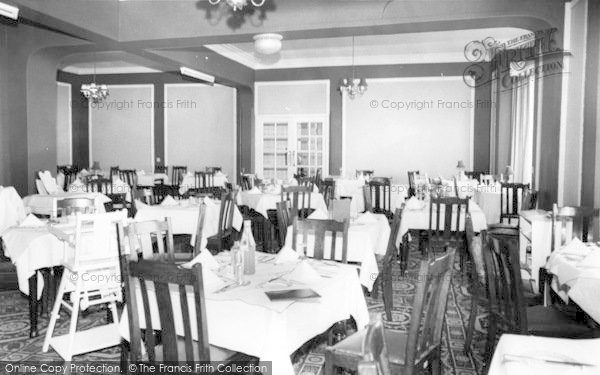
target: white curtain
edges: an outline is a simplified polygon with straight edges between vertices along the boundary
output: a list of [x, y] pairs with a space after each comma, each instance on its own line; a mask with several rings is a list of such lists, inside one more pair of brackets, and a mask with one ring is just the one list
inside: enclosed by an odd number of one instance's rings
[[[513, 181], [517, 182], [528, 183], [532, 183], [533, 163], [533, 138], [534, 116], [535, 77], [532, 75], [518, 78], [513, 84], [511, 127], [511, 165], [513, 169]], [[528, 71], [527, 68], [522, 70]]]

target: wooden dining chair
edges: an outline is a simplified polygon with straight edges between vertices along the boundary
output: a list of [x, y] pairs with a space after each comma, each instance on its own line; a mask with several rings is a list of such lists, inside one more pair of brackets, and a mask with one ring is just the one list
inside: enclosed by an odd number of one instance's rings
[[78, 213], [85, 214], [90, 214], [95, 212], [96, 208], [94, 199], [88, 198], [66, 198], [58, 200], [56, 203], [57, 207], [57, 216], [62, 216], [73, 215]]
[[[488, 224], [488, 231], [500, 233], [504, 235], [508, 235], [519, 236], [519, 225], [520, 219], [518, 219], [515, 224], [514, 220], [507, 222], [503, 222]], [[534, 210], [537, 206], [537, 202], [538, 192], [534, 190], [526, 189], [522, 191], [521, 206], [518, 211], [519, 213], [524, 210]]]
[[151, 200], [154, 205], [160, 204], [166, 197], [170, 195], [172, 197], [178, 201], [181, 197], [179, 191], [179, 187], [174, 185], [169, 185], [159, 184], [152, 187], [152, 196]]
[[463, 199], [451, 197], [443, 198], [431, 198], [430, 202], [429, 217], [429, 227], [427, 235], [427, 248], [433, 251], [445, 251], [450, 247], [456, 248], [460, 257], [461, 270], [465, 270], [466, 252], [466, 234], [464, 228], [464, 222], [466, 215], [469, 211], [469, 199]]
[[57, 174], [60, 173], [64, 174], [64, 178], [63, 187], [62, 185], [63, 191], [67, 191], [68, 187], [74, 182], [77, 177], [78, 171], [79, 173], [79, 168], [75, 166], [71, 165], [58, 165], [57, 168]]
[[207, 238], [207, 249], [213, 253], [217, 253], [226, 249], [230, 249], [234, 242], [237, 238], [237, 234], [233, 227], [233, 218], [236, 205], [237, 189], [224, 194], [221, 199], [217, 234]]
[[[121, 265], [127, 302], [127, 317], [129, 324], [129, 362], [134, 363], [142, 361], [156, 362], [187, 363], [209, 361], [225, 361], [232, 357], [235, 352], [208, 344], [208, 327], [201, 264], [197, 264], [191, 269], [181, 268], [174, 264], [147, 260], [133, 261], [126, 257], [121, 257]], [[176, 332], [175, 321], [181, 322], [184, 331]], [[156, 338], [155, 331], [160, 331], [160, 341]], [[143, 331], [140, 322], [144, 322], [145, 326]], [[191, 329], [195, 326], [196, 330]]]
[[240, 184], [242, 191], [246, 191], [252, 189], [253, 185], [254, 186], [253, 182], [253, 178], [252, 175], [245, 174], [241, 174], [240, 177]]
[[132, 189], [136, 186], [138, 186], [137, 175], [137, 174], [136, 170], [132, 169], [121, 169], [123, 170], [119, 170], [119, 176], [121, 180], [129, 185]]
[[418, 170], [416, 171], [408, 171], [408, 180], [409, 184], [408, 197], [409, 198], [416, 195], [416, 181], [415, 176], [419, 175], [420, 173]]
[[195, 189], [203, 188], [205, 185], [205, 177], [204, 179], [205, 172], [201, 171], [195, 171], [194, 174]]
[[370, 193], [372, 198], [373, 212], [376, 213], [384, 214], [388, 219], [392, 219], [393, 214], [391, 210], [391, 179], [386, 177], [374, 177], [369, 181], [368, 185], [370, 189]]
[[293, 217], [287, 201], [281, 201], [276, 203], [277, 211], [277, 221], [278, 243], [280, 248], [284, 247], [287, 234], [288, 227], [292, 224], [292, 219]]
[[530, 188], [530, 184], [516, 183], [501, 183], [501, 204], [500, 223], [504, 223], [505, 219], [510, 225], [515, 219], [518, 223], [522, 199], [526, 193]]
[[487, 279], [488, 311], [488, 333], [485, 352], [489, 357], [485, 359], [489, 362], [494, 351], [497, 333], [499, 329], [506, 333], [535, 335], [539, 336], [569, 338], [587, 338], [598, 337], [599, 332], [578, 321], [576, 316], [567, 314], [558, 307], [538, 305], [528, 307], [524, 298], [519, 255], [519, 240], [510, 236], [504, 236], [488, 233], [483, 256]]
[[323, 196], [325, 203], [328, 208], [330, 207], [331, 203], [335, 198], [335, 180], [333, 179], [326, 179], [322, 181], [321, 185], [320, 192]]
[[98, 178], [96, 179], [92, 179], [87, 181], [86, 186], [87, 192], [92, 192], [99, 193], [107, 195], [112, 194], [112, 180], [107, 178]]
[[297, 217], [306, 218], [312, 213], [311, 202], [312, 191], [309, 187], [303, 186], [285, 186], [281, 188], [281, 201], [289, 201], [292, 217]]
[[167, 217], [163, 220], [137, 221], [129, 224], [124, 230], [125, 237], [129, 242], [130, 256], [134, 259], [145, 259], [150, 260], [155, 259], [159, 259], [170, 262], [174, 262], [175, 258], [173, 234], [171, 218]]
[[[324, 259], [341, 261], [343, 263], [347, 263], [347, 254], [349, 221], [340, 222], [333, 220], [307, 219], [300, 220], [298, 217], [293, 217], [292, 248], [308, 256], [310, 253], [308, 248], [309, 242], [309, 235], [313, 236], [314, 244], [312, 250], [312, 258], [320, 260]], [[330, 238], [329, 242], [330, 246], [326, 255], [325, 248], [326, 236]], [[341, 254], [338, 255], [338, 248], [336, 244], [339, 243], [338, 235], [341, 235]]]
[[389, 357], [385, 337], [385, 333], [381, 319], [377, 319], [376, 321], [368, 326], [362, 344], [362, 358], [358, 363], [357, 375], [392, 375], [389, 362]]
[[298, 182], [298, 186], [308, 187], [312, 193], [313, 190], [314, 192], [315, 180], [314, 182], [314, 177], [306, 176], [302, 176], [304, 177], [298, 177], [297, 182]]
[[[451, 279], [455, 250], [451, 249], [439, 258], [432, 260], [423, 260], [420, 267], [417, 286], [413, 300], [410, 323], [407, 331], [385, 329], [384, 334], [390, 368], [392, 374], [419, 374], [426, 365], [430, 366], [433, 374], [441, 375], [442, 368], [441, 357], [442, 333], [447, 299]], [[362, 329], [333, 346], [326, 348], [324, 375], [333, 375], [336, 366], [355, 371], [363, 357], [363, 344], [367, 333], [367, 329]]]
[[382, 271], [378, 278], [375, 282], [371, 296], [376, 299], [378, 295], [378, 288], [381, 286], [383, 297], [384, 307], [386, 314], [387, 321], [392, 321], [393, 297], [393, 289], [392, 268], [399, 255], [399, 250], [395, 243], [400, 229], [403, 207], [397, 209], [395, 211], [390, 233], [385, 254], [382, 261]]
[[363, 185], [362, 188], [364, 202], [364, 206], [365, 212], [373, 212], [373, 208], [371, 190], [369, 185]]
[[119, 166], [112, 166], [110, 167], [109, 178], [113, 179], [111, 178], [116, 175], [119, 176], [120, 174], [120, 170]]
[[206, 203], [201, 203], [199, 207], [198, 222], [197, 220], [195, 239], [195, 243], [193, 253], [193, 257], [197, 256], [204, 248], [202, 241], [203, 239], [203, 234], [206, 212]]
[[171, 184], [174, 185], [180, 185], [183, 179], [187, 172], [187, 166], [174, 166], [172, 167], [171, 180]]
[[487, 283], [482, 252], [484, 248], [483, 244], [486, 240], [486, 231], [481, 231], [479, 237], [475, 236], [471, 215], [470, 213], [467, 213], [465, 219], [465, 229], [468, 252], [471, 260], [471, 277], [472, 287], [470, 315], [467, 325], [464, 346], [465, 353], [470, 353], [472, 340], [474, 334], [478, 308], [480, 301], [486, 297], [486, 287]]

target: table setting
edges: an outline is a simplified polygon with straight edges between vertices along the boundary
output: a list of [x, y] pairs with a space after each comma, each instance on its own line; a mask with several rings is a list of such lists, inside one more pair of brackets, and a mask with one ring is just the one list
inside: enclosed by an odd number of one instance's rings
[[504, 334], [500, 338], [489, 367], [488, 375], [501, 375], [524, 374], [531, 375], [596, 374], [600, 373], [600, 358], [598, 354], [600, 350], [600, 339], [568, 339], [508, 334]]
[[[376, 259], [376, 255], [385, 255], [390, 232], [390, 225], [385, 215], [367, 212], [351, 216], [348, 234], [347, 257], [348, 262], [353, 263], [358, 263], [357, 267], [360, 269], [360, 282], [369, 290], [371, 290], [379, 272]], [[327, 211], [317, 210], [307, 217], [310, 219], [330, 219], [331, 217]], [[307, 243], [303, 245], [306, 249], [306, 256], [312, 256], [314, 244], [314, 236], [309, 235], [307, 238]], [[330, 234], [326, 234], [325, 239], [325, 248], [324, 255], [326, 258], [331, 257], [330, 253], [332, 239]], [[285, 243], [285, 248], [292, 248], [293, 227], [291, 225], [287, 231]], [[341, 259], [342, 242], [340, 238], [336, 240], [335, 259]]]
[[[208, 339], [210, 344], [255, 356], [262, 361], [272, 361], [274, 374], [294, 375], [290, 355], [309, 339], [324, 332], [336, 322], [353, 317], [361, 328], [369, 322], [369, 315], [356, 270], [354, 266], [305, 258], [291, 249], [284, 249], [278, 255], [256, 252], [256, 265], [254, 274], [245, 275], [242, 283], [236, 283], [233, 272], [231, 251], [224, 251], [215, 256], [204, 250], [191, 261], [180, 266], [188, 269], [197, 263], [202, 264], [203, 281], [205, 293], [207, 320], [209, 326]], [[153, 327], [160, 327], [154, 293], [149, 293]], [[129, 338], [127, 313], [124, 309], [119, 330], [125, 339]], [[183, 336], [183, 327], [180, 320], [175, 319], [175, 331]], [[171, 289], [172, 300], [179, 300], [179, 291], [175, 287]], [[192, 327], [192, 338], [196, 339], [195, 317], [191, 317]], [[174, 316], [181, 316], [179, 304], [173, 304]], [[188, 292], [189, 305], [193, 304], [193, 294]], [[140, 314], [140, 326], [145, 326], [144, 320]], [[138, 305], [142, 303], [140, 293]]]
[[[196, 188], [196, 182], [194, 173], [188, 171], [184, 176], [179, 186], [180, 186], [179, 193], [182, 195], [186, 193], [190, 189]], [[213, 186], [218, 187], [226, 187], [226, 185], [229, 181], [226, 175], [221, 172], [222, 171], [218, 171], [213, 174]]]
[[[193, 245], [195, 241], [199, 212], [199, 205], [204, 202], [206, 206], [202, 239], [202, 246], [206, 246], [206, 238], [218, 233], [218, 225], [221, 201], [208, 197], [201, 198], [191, 197], [189, 199], [175, 200], [172, 196], [168, 196], [158, 205], [148, 205], [136, 199], [136, 204], [137, 212], [134, 218], [135, 221], [163, 220], [167, 217], [171, 218], [173, 234], [189, 234], [192, 236], [191, 243]], [[234, 207], [233, 228], [239, 231], [242, 226], [243, 219], [242, 215], [237, 207]]]
[[600, 323], [600, 306], [597, 304], [600, 299], [600, 243], [594, 242], [584, 243], [575, 237], [568, 243], [556, 251], [552, 252], [545, 266], [549, 273], [553, 275], [551, 285], [552, 288], [566, 304], [570, 299], [575, 302], [591, 317], [596, 321]]
[[[247, 206], [252, 209], [261, 214], [266, 218], [268, 218], [267, 210], [276, 210], [276, 204], [281, 201], [281, 184], [269, 183], [261, 186], [260, 188], [256, 186], [249, 190], [241, 191], [237, 196], [237, 204]], [[310, 198], [311, 208], [315, 210], [320, 209], [327, 212], [327, 206], [322, 195], [315, 186], [315, 191], [312, 192]], [[308, 195], [304, 198], [308, 200]], [[300, 201], [298, 205], [302, 205]]]

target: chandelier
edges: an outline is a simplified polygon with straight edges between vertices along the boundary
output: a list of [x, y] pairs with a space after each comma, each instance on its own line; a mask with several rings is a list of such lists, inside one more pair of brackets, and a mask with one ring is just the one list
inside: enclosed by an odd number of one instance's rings
[[96, 56], [94, 53], [94, 68], [93, 79], [92, 83], [88, 84], [82, 84], [80, 91], [86, 99], [90, 100], [94, 103], [98, 103], [104, 100], [108, 97], [109, 93], [107, 86], [103, 84], [99, 85], [95, 83], [96, 79]]
[[367, 89], [367, 83], [365, 78], [355, 78], [355, 64], [354, 60], [355, 56], [355, 50], [354, 35], [352, 38], [352, 78], [343, 78], [340, 85], [339, 89], [341, 93], [346, 92], [351, 99], [358, 95], [362, 95]]
[[[223, 1], [232, 7], [234, 11], [241, 10], [243, 7], [247, 5], [249, 1], [247, 0], [225, 0]], [[250, 0], [253, 6], [257, 7], [261, 7], [264, 4], [266, 0]], [[223, 0], [209, 0], [209, 4], [215, 5], [221, 2]]]

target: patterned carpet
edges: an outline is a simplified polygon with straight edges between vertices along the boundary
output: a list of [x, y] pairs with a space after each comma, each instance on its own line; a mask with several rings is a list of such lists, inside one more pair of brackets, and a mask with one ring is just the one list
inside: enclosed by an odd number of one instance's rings
[[[474, 338], [472, 354], [466, 355], [463, 351], [465, 328], [470, 312], [470, 282], [456, 267], [449, 295], [443, 337], [442, 357], [444, 374], [473, 375], [481, 373], [485, 342], [485, 326], [487, 322], [484, 306], [480, 306]], [[33, 339], [28, 338], [29, 328], [27, 298], [17, 291], [0, 292], [0, 361], [61, 361], [60, 357], [51, 349], [45, 354], [41, 350], [48, 320], [44, 317], [39, 319], [40, 337]], [[394, 301], [393, 322], [384, 322], [388, 328], [404, 330], [409, 322], [412, 300], [415, 289], [414, 279], [417, 272], [421, 255], [413, 249], [410, 253], [407, 277], [401, 277], [398, 265], [394, 266]], [[324, 361], [325, 335], [305, 345], [294, 357], [296, 372], [305, 375], [312, 374], [316, 375], [320, 374]], [[76, 357], [77, 360], [92, 361], [118, 361], [120, 357], [120, 347], [114, 347], [105, 350]], [[92, 327], [99, 321], [104, 321], [106, 314], [104, 310], [80, 314], [78, 330]], [[384, 311], [381, 293], [378, 300], [367, 296], [370, 314], [373, 318]], [[68, 327], [68, 317], [65, 312], [57, 325], [57, 333], [61, 334], [66, 332]]]

